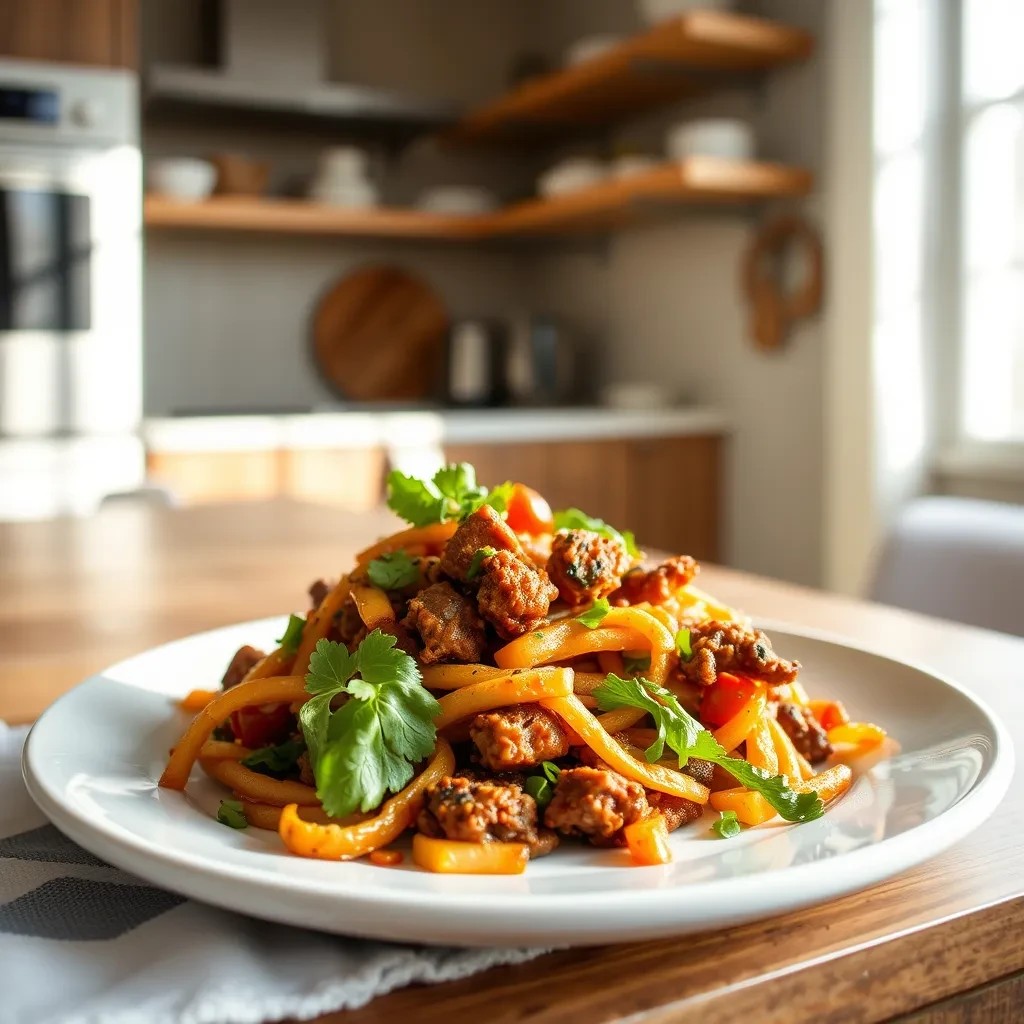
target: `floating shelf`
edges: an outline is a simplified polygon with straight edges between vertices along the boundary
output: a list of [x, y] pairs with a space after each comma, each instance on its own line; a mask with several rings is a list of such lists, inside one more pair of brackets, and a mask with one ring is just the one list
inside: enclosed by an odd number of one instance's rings
[[540, 141], [571, 131], [602, 126], [721, 85], [724, 80], [760, 72], [808, 58], [814, 47], [814, 37], [805, 31], [769, 21], [717, 11], [695, 11], [671, 19], [597, 57], [568, 68], [529, 81], [463, 117], [444, 137], [458, 143], [511, 143], [534, 139]]
[[251, 198], [217, 198], [198, 203], [183, 203], [150, 195], [145, 202], [145, 224], [152, 229], [212, 230], [316, 235], [469, 241], [492, 238], [537, 237], [599, 232], [625, 226], [680, 207], [695, 205], [746, 205], [769, 199], [805, 195], [813, 186], [813, 176], [805, 169], [770, 163], [742, 162], [697, 157], [668, 164], [623, 179], [611, 180], [562, 196], [524, 201], [487, 215], [450, 216], [409, 209], [380, 207], [365, 209], [340, 208], [306, 201]]

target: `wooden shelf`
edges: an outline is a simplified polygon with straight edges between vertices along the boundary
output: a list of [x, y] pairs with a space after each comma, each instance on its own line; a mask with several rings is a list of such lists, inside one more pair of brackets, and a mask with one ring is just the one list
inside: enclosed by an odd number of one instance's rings
[[183, 202], [147, 195], [144, 206], [144, 221], [148, 228], [249, 232], [360, 237], [429, 238], [460, 240], [480, 237], [483, 232], [482, 218], [446, 216], [408, 208], [346, 208], [302, 200], [273, 199], [256, 197], [219, 197], [200, 202]]
[[760, 19], [716, 11], [695, 11], [671, 19], [591, 60], [529, 81], [463, 117], [444, 137], [458, 143], [508, 143], [534, 139], [543, 140], [582, 128], [602, 126], [722, 84], [722, 80], [764, 71], [808, 58], [814, 47], [813, 36], [802, 30]]
[[492, 214], [473, 216], [449, 216], [401, 208], [344, 209], [305, 201], [250, 198], [218, 198], [199, 203], [183, 203], [152, 196], [145, 200], [145, 224], [152, 229], [210, 230], [317, 235], [469, 241], [492, 238], [539, 237], [605, 231], [690, 205], [746, 205], [767, 199], [805, 195], [814, 184], [810, 171], [778, 164], [728, 161], [702, 157], [658, 166], [652, 170], [623, 179], [610, 180], [564, 196], [520, 202]]

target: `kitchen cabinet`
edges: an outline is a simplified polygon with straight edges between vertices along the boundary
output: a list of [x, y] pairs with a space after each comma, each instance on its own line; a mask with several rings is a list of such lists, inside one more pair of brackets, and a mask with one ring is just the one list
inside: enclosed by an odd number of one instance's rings
[[522, 480], [544, 494], [553, 507], [575, 506], [620, 528], [633, 530], [642, 546], [690, 554], [709, 561], [719, 557], [721, 438], [714, 436], [687, 436], [522, 444], [508, 443], [450, 445], [444, 451], [450, 461], [468, 461], [476, 466], [479, 478], [488, 483], [510, 478]]
[[[554, 507], [576, 506], [621, 528], [633, 530], [642, 546], [690, 554], [709, 561], [720, 557], [719, 534], [722, 441], [719, 434], [594, 440], [450, 443], [443, 446], [446, 460], [472, 462], [482, 483], [491, 485], [507, 479], [520, 480], [543, 493]], [[389, 462], [385, 446], [373, 445], [360, 448], [274, 448], [239, 451], [150, 451], [146, 464], [151, 481], [168, 489], [177, 501], [187, 505], [284, 497], [316, 502], [353, 511], [369, 511], [382, 505]]]
[[137, 0], [5, 0], [0, 6], [0, 57], [108, 67], [137, 68]]

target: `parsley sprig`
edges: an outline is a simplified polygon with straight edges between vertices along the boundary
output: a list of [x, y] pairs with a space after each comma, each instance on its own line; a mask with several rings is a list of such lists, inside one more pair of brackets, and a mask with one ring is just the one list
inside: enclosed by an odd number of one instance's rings
[[398, 591], [410, 586], [419, 581], [420, 573], [418, 561], [409, 556], [404, 550], [400, 549], [392, 552], [388, 552], [369, 562], [367, 569], [367, 576], [374, 585], [388, 591]]
[[487, 503], [500, 513], [506, 513], [513, 485], [508, 481], [489, 491], [477, 484], [474, 467], [467, 462], [443, 467], [429, 480], [409, 476], [396, 469], [390, 472], [387, 479], [387, 504], [390, 509], [414, 526], [422, 526], [454, 520], [462, 520]]
[[742, 830], [742, 825], [739, 821], [736, 812], [732, 810], [728, 810], [720, 812], [720, 818], [711, 825], [711, 830], [717, 834], [720, 838], [732, 838], [739, 834]]
[[772, 775], [742, 759], [730, 757], [710, 732], [684, 710], [670, 690], [642, 678], [624, 679], [610, 673], [603, 683], [592, 692], [602, 711], [610, 711], [620, 707], [632, 707], [646, 710], [654, 720], [657, 731], [656, 739], [645, 752], [648, 762], [661, 760], [666, 744], [678, 757], [679, 768], [684, 767], [691, 756], [719, 765], [744, 786], [761, 794], [786, 821], [805, 822], [820, 817], [824, 811], [823, 803], [816, 793], [795, 793], [785, 775]]
[[589, 516], [578, 508], [573, 507], [563, 510], [555, 511], [553, 518], [555, 531], [566, 529], [582, 529], [597, 533], [602, 536], [619, 541], [624, 545], [629, 555], [635, 558], [640, 557], [640, 552], [636, 544], [634, 535], [632, 531], [620, 531], [599, 518]]
[[[433, 720], [441, 711], [437, 700], [422, 686], [422, 677], [413, 658], [395, 646], [397, 638], [378, 629], [370, 633], [351, 654], [344, 645], [321, 638], [311, 658], [305, 689], [314, 696], [300, 708], [299, 719], [317, 785], [317, 794], [328, 816], [344, 816], [358, 808], [365, 812], [379, 805], [387, 792], [398, 792], [413, 776], [413, 766], [434, 752], [436, 732]], [[336, 711], [331, 711], [331, 703], [342, 694], [348, 697]]]
[[268, 774], [273, 776], [286, 774], [295, 768], [299, 758], [306, 749], [305, 743], [300, 738], [293, 738], [276, 745], [256, 749], [242, 760], [242, 764], [263, 774]]
[[291, 654], [296, 653], [301, 643], [302, 635], [306, 622], [304, 618], [291, 613], [284, 634], [277, 641], [285, 651]]
[[238, 830], [247, 828], [248, 824], [241, 801], [226, 799], [220, 802], [216, 817], [217, 821], [224, 825]]
[[541, 773], [529, 776], [525, 782], [525, 790], [534, 798], [539, 810], [545, 809], [554, 797], [554, 789], [558, 781], [561, 769], [551, 761], [543, 761], [540, 765]]

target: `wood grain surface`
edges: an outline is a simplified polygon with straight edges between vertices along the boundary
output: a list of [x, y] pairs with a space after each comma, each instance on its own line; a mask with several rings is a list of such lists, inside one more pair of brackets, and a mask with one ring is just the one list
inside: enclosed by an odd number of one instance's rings
[[399, 267], [383, 265], [364, 267], [344, 276], [324, 294], [317, 305], [311, 327], [314, 359], [322, 375], [344, 398], [362, 401], [407, 401], [426, 397], [434, 393], [441, 367], [449, 320], [444, 303], [427, 283]]
[[[785, 917], [688, 938], [554, 953], [517, 967], [496, 969], [460, 982], [401, 990], [356, 1011], [331, 1015], [332, 1024], [379, 1024], [405, 1019], [419, 1022], [573, 1024], [757, 1021], [773, 1024], [880, 1021], [920, 1011], [914, 1022], [1019, 1021], [1019, 988], [1001, 988], [994, 983], [1024, 971], [1024, 801], [1020, 769], [1004, 804], [984, 827], [937, 859], [864, 892]], [[141, 505], [112, 506], [91, 520], [0, 526], [0, 715], [11, 721], [27, 721], [81, 677], [131, 652], [202, 629], [304, 607], [304, 588], [313, 577], [340, 572], [367, 540], [394, 527], [391, 517], [281, 502], [172, 511]], [[1024, 743], [1024, 705], [1020, 698], [1024, 640], [829, 595], [717, 568], [706, 568], [703, 585], [755, 614], [842, 634], [876, 650], [932, 666], [982, 696], [1005, 722], [1020, 749]]]

